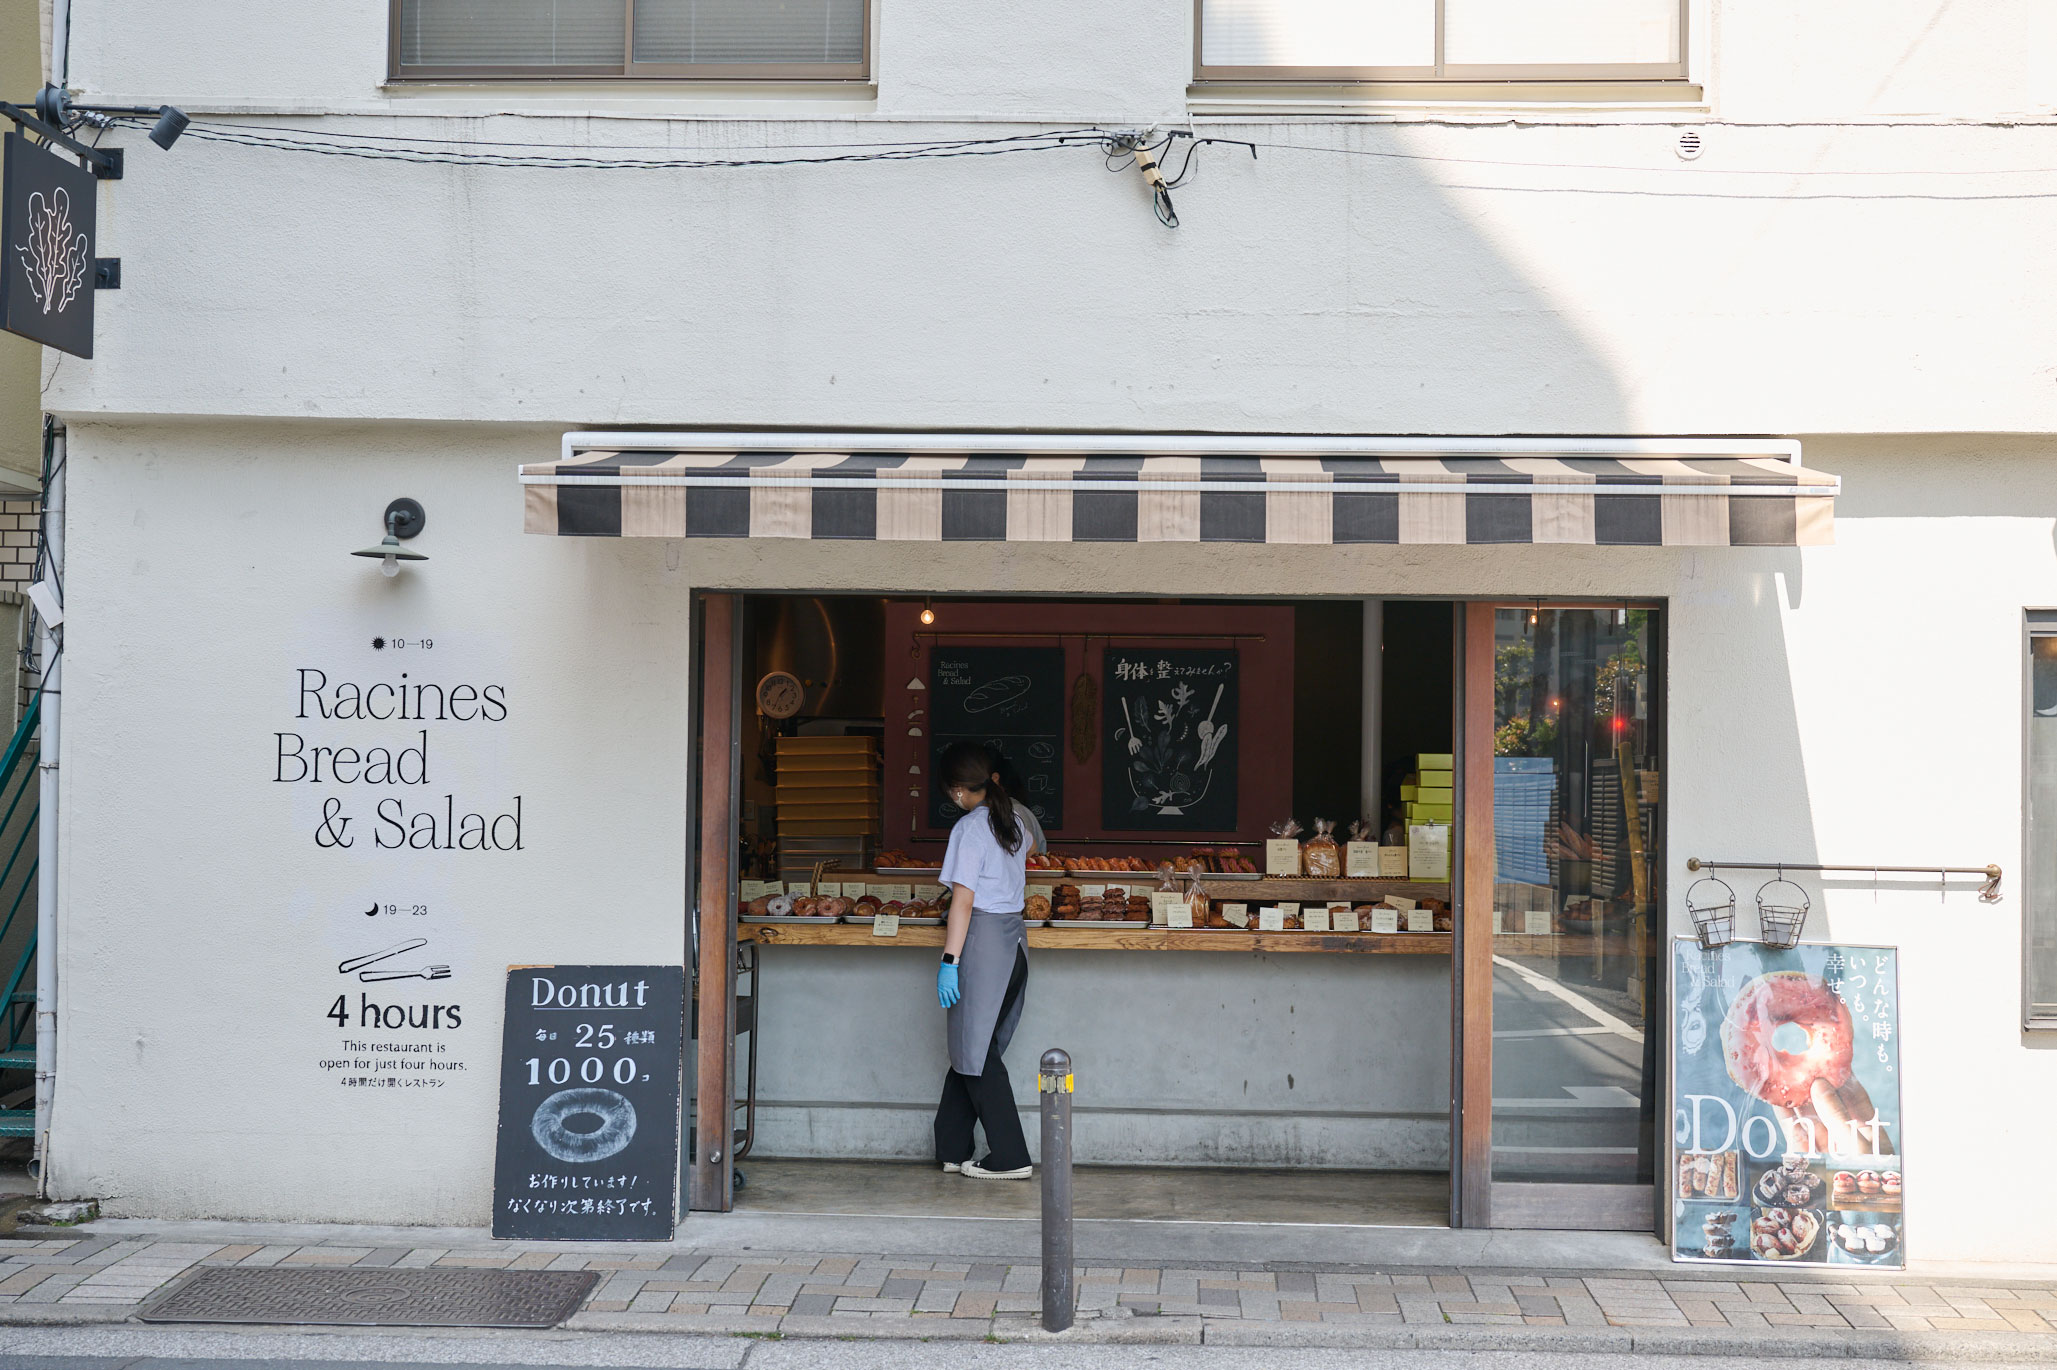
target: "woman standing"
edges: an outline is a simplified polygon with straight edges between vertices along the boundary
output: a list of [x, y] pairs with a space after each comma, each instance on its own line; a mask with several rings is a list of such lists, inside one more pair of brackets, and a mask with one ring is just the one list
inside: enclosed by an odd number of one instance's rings
[[[953, 803], [966, 812], [953, 827], [940, 877], [950, 893], [945, 945], [937, 981], [938, 1000], [947, 1012], [947, 1039], [950, 1061], [935, 1121], [936, 1152], [944, 1170], [976, 1178], [1027, 1179], [1033, 1174], [1027, 1145], [1002, 1055], [1021, 1017], [1027, 974], [1023, 917], [1028, 846], [1015, 806], [997, 775], [994, 758], [976, 743], [960, 742], [946, 749], [937, 768], [937, 780]], [[975, 1122], [984, 1128], [988, 1152], [983, 1162], [973, 1161]]]

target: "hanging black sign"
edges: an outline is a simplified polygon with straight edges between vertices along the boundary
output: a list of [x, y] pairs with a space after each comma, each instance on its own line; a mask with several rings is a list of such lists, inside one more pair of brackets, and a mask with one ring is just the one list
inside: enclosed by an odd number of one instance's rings
[[1109, 830], [1227, 832], [1237, 827], [1239, 653], [1234, 649], [1108, 648], [1104, 655], [1103, 820]]
[[674, 1234], [679, 1166], [683, 976], [679, 966], [554, 966], [517, 968], [508, 971], [492, 1228], [494, 1237], [529, 1240], [670, 1240]]
[[92, 357], [96, 228], [96, 178], [70, 160], [29, 142], [18, 133], [5, 134], [4, 170], [0, 176], [0, 328], [80, 357]]
[[[1062, 751], [1066, 735], [1064, 652], [1061, 647], [937, 647], [933, 649], [930, 665], [931, 778], [942, 752], [955, 741], [976, 741], [1012, 765], [1020, 792], [1011, 796], [1031, 809], [1047, 833], [1064, 826]], [[930, 784], [931, 826], [948, 829], [962, 814], [938, 784]]]

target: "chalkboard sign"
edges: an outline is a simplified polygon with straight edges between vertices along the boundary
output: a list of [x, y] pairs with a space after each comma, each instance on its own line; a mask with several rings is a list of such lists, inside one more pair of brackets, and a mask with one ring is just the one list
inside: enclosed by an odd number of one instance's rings
[[935, 784], [936, 764], [946, 747], [963, 740], [975, 741], [1005, 758], [1020, 779], [1013, 798], [1029, 807], [1047, 832], [1063, 827], [1062, 750], [1067, 732], [1064, 654], [1062, 647], [937, 647], [933, 650], [930, 665], [930, 763], [927, 774], [931, 825], [947, 829], [963, 814]]
[[1233, 831], [1237, 826], [1239, 654], [1235, 649], [1156, 649], [1108, 647], [1104, 657], [1104, 708], [1102, 824], [1108, 830], [1206, 832]]
[[492, 1228], [494, 1237], [529, 1240], [670, 1240], [674, 1234], [679, 1164], [683, 973], [680, 966], [549, 966], [516, 968], [508, 971]]

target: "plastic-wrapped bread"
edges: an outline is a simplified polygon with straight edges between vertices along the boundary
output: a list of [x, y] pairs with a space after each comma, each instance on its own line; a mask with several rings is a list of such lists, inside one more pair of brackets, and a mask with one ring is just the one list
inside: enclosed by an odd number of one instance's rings
[[1314, 821], [1314, 833], [1301, 847], [1301, 861], [1303, 872], [1308, 878], [1331, 879], [1340, 878], [1342, 874], [1341, 850], [1333, 835], [1335, 820], [1316, 817]]

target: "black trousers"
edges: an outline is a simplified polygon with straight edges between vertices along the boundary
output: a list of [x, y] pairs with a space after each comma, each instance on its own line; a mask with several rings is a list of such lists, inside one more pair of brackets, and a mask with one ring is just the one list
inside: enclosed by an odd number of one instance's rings
[[960, 1164], [974, 1157], [974, 1122], [984, 1126], [988, 1153], [981, 1165], [994, 1170], [1015, 1170], [1032, 1164], [1010, 1080], [1000, 1053], [998, 1023], [1004, 1022], [1024, 990], [1028, 972], [1025, 954], [1019, 948], [982, 1072], [976, 1076], [965, 1076], [950, 1068], [946, 1075], [934, 1125], [937, 1161]]

